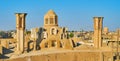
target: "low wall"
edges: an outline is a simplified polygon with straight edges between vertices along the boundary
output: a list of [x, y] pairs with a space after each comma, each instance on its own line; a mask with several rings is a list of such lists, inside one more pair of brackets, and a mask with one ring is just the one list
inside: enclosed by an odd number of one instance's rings
[[101, 53], [99, 52], [65, 52], [61, 53], [56, 53], [52, 54], [54, 53], [50, 54], [43, 54], [39, 55], [29, 56], [18, 58], [17, 58], [6, 60], [3, 61], [102, 61], [100, 60], [101, 58]]

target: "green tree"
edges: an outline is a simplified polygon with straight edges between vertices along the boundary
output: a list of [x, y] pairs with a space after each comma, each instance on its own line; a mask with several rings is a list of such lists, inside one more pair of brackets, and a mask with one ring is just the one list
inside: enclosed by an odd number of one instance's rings
[[74, 37], [74, 34], [71, 32], [69, 35], [70, 38]]

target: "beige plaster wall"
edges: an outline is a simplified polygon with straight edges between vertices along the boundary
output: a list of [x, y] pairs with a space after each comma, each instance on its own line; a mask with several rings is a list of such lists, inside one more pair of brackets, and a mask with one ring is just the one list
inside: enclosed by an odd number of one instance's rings
[[46, 54], [38, 55], [34, 56], [30, 56], [13, 59], [7, 60], [4, 61], [101, 61], [100, 58], [101, 60], [101, 55], [100, 57], [101, 53], [99, 52], [62, 52], [64, 53], [60, 53]]

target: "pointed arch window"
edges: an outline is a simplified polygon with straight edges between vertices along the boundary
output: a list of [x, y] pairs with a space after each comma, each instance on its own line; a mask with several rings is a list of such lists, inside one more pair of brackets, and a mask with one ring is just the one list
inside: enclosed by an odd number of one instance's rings
[[57, 24], [57, 15], [55, 18], [55, 24]]
[[45, 24], [48, 24], [48, 18], [45, 19]]
[[20, 18], [19, 22], [19, 26], [21, 29], [22, 25], [22, 18]]
[[57, 33], [57, 29], [55, 28], [51, 28], [50, 33], [52, 35], [56, 35]]
[[50, 18], [50, 24], [53, 24], [53, 18]]

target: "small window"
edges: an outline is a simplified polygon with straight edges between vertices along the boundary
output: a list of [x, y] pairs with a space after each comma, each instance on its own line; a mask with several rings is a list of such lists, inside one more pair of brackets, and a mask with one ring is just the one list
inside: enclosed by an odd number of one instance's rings
[[50, 18], [50, 24], [51, 24], [55, 23], [53, 22], [53, 18]]
[[57, 33], [57, 32], [56, 28], [52, 28], [50, 29], [51, 31], [50, 30], [51, 35], [56, 35]]
[[63, 39], [63, 34], [61, 34], [61, 39]]
[[57, 17], [55, 17], [55, 24], [57, 24]]
[[48, 19], [46, 17], [45, 22], [45, 24], [48, 24]]
[[54, 39], [52, 42], [52, 47], [55, 47], [56, 45], [56, 43]]
[[22, 18], [20, 18], [19, 22], [19, 26], [21, 29], [22, 25]]
[[53, 27], [52, 29], [51, 32], [52, 30], [51, 34], [54, 35], [55, 33], [55, 29]]

